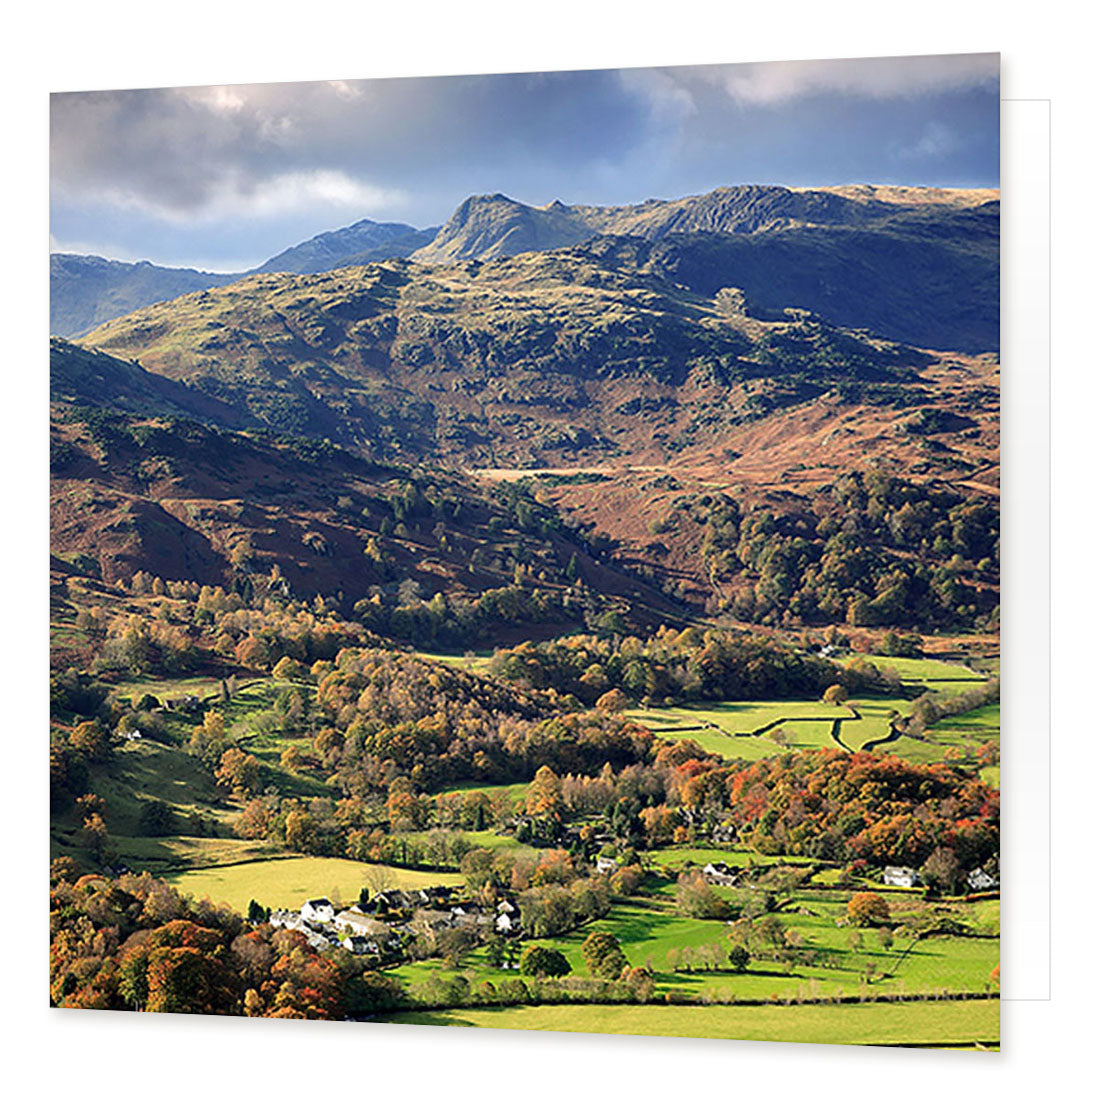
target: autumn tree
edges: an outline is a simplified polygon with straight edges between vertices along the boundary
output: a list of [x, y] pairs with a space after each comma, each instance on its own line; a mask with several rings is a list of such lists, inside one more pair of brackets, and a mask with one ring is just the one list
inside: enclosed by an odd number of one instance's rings
[[283, 656], [274, 666], [271, 674], [274, 679], [282, 681], [290, 681], [305, 679], [305, 670], [299, 662], [288, 656]]
[[84, 819], [81, 835], [82, 842], [88, 851], [91, 858], [98, 864], [106, 862], [110, 851], [107, 827], [101, 815], [97, 812], [93, 812]]
[[678, 878], [676, 894], [677, 911], [680, 915], [700, 919], [728, 919], [731, 912], [729, 903], [707, 882], [705, 877], [700, 871], [682, 873]]
[[854, 924], [860, 926], [870, 926], [882, 923], [889, 920], [890, 914], [890, 908], [888, 902], [882, 895], [868, 891], [854, 893], [847, 905], [847, 914], [850, 921]]
[[221, 932], [184, 920], [176, 920], [152, 932], [148, 940], [148, 965], [146, 975], [148, 995], [145, 1005], [146, 1011], [209, 1014], [226, 1014], [234, 1011], [239, 993], [237, 975]]
[[219, 764], [214, 774], [218, 783], [240, 795], [255, 794], [259, 788], [259, 762], [257, 758], [234, 747], [229, 749], [222, 754]]
[[108, 735], [97, 719], [78, 724], [69, 736], [69, 743], [75, 749], [83, 753], [89, 758], [95, 760], [104, 760], [110, 753], [110, 741]]
[[619, 713], [631, 706], [631, 698], [619, 688], [614, 688], [599, 696], [595, 703], [596, 708], [607, 713]]
[[550, 767], [543, 765], [538, 770], [526, 793], [525, 806], [529, 813], [539, 815], [558, 816], [562, 808], [562, 788], [560, 779]]
[[399, 830], [416, 829], [422, 826], [426, 820], [429, 807], [427, 803], [416, 795], [411, 780], [404, 776], [399, 776], [391, 782], [386, 803], [387, 815], [392, 827]]
[[593, 932], [585, 940], [580, 949], [589, 973], [594, 977], [613, 981], [618, 979], [629, 962], [622, 951], [619, 941], [611, 934], [604, 932]]

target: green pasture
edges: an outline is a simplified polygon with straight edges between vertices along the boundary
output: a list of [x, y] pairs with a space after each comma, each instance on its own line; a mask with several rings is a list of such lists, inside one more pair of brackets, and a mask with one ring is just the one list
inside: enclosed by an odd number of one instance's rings
[[404, 1013], [381, 1018], [388, 1023], [425, 1024], [552, 1031], [839, 1044], [956, 1046], [997, 1049], [1000, 1041], [1000, 1008], [998, 1000], [899, 1003], [871, 1003], [846, 1005], [684, 1006], [652, 1005], [553, 1005], [504, 1008], [463, 1008]]
[[[890, 947], [883, 946], [875, 929], [854, 929], [845, 922], [849, 890], [796, 890], [776, 914], [785, 932], [794, 933], [798, 954], [791, 964], [755, 957], [744, 974], [731, 971], [726, 958], [730, 944], [725, 922], [684, 917], [675, 912], [674, 887], [669, 888], [615, 904], [607, 916], [566, 935], [535, 941], [563, 952], [577, 976], [587, 975], [580, 946], [591, 932], [603, 931], [617, 937], [629, 962], [653, 969], [657, 994], [676, 993], [723, 999], [799, 998], [858, 994], [863, 990], [902, 993], [954, 991], [983, 992], [989, 988], [989, 974], [1000, 958], [997, 938], [942, 936], [919, 940], [899, 928]], [[997, 908], [979, 909], [960, 903], [942, 903], [943, 912], [973, 925], [976, 931], [997, 933]], [[674, 969], [670, 954], [717, 943], [723, 948], [720, 966], [714, 970], [694, 959], [690, 969]], [[447, 974], [440, 958], [406, 964], [391, 972], [414, 990], [431, 976]], [[471, 982], [498, 981], [508, 973], [490, 966], [483, 948], [469, 954], [460, 970]], [[920, 898], [890, 896], [894, 922], [924, 905]], [[865, 985], [870, 970], [874, 976], [870, 985]]]
[[491, 797], [505, 792], [513, 803], [517, 803], [525, 798], [529, 784], [525, 782], [507, 784], [487, 785], [474, 782], [468, 782], [451, 785], [436, 793], [446, 795], [462, 792], [483, 792]]
[[485, 675], [488, 671], [488, 667], [494, 655], [494, 651], [482, 649], [468, 654], [445, 654], [426, 651], [415, 651], [414, 656], [427, 660], [434, 661], [476, 674]]
[[942, 661], [929, 658], [913, 658], [873, 655], [867, 659], [880, 669], [892, 669], [905, 681], [952, 681], [967, 682], [975, 686], [985, 681], [986, 677], [976, 672], [963, 663]]
[[[1000, 703], [992, 703], [962, 715], [946, 718], [925, 730], [922, 739], [904, 737], [887, 747], [894, 753], [913, 762], [930, 763], [944, 759], [944, 751], [949, 748], [961, 750], [964, 762], [973, 761], [980, 746], [989, 742], [1000, 744]], [[993, 765], [981, 769], [981, 778], [990, 785], [999, 787], [999, 766]]]
[[[538, 849], [520, 842], [510, 835], [503, 835], [490, 830], [453, 830], [447, 829], [448, 839], [453, 840], [461, 835], [472, 847], [506, 852], [513, 856], [537, 859], [546, 853], [546, 848]], [[422, 847], [428, 842], [432, 830], [420, 830], [393, 834], [395, 840], [399, 841], [405, 839]]]
[[129, 681], [121, 685], [115, 690], [118, 697], [129, 702], [140, 698], [146, 694], [152, 695], [162, 702], [167, 698], [184, 695], [193, 695], [202, 700], [219, 693], [221, 680], [217, 678], [206, 676], [179, 678], [143, 678]]
[[389, 888], [407, 889], [432, 885], [457, 885], [463, 880], [455, 873], [422, 871], [336, 858], [303, 856], [245, 862], [227, 866], [191, 870], [164, 876], [180, 891], [199, 898], [208, 897], [215, 902], [223, 902], [242, 912], [246, 911], [250, 900], [254, 899], [267, 907], [298, 907], [309, 898], [323, 896], [349, 904], [356, 902], [362, 888], [369, 885], [372, 891]]
[[[890, 716], [894, 713], [904, 713], [912, 706], [909, 699], [869, 697], [854, 699], [844, 706], [835, 706], [818, 701], [726, 702], [703, 705], [631, 710], [626, 715], [644, 725], [658, 736], [670, 739], [693, 739], [704, 749], [731, 759], [753, 760], [789, 751], [813, 750], [837, 746], [831, 734], [833, 720], [843, 718], [840, 737], [846, 747], [858, 750], [865, 742], [888, 736]], [[780, 723], [758, 736], [745, 736], [774, 723]], [[772, 739], [777, 730], [782, 730], [782, 742]], [[854, 720], [850, 707], [854, 707], [860, 717]]]
[[806, 864], [815, 862], [808, 857], [790, 856], [768, 856], [742, 849], [737, 850], [715, 847], [661, 848], [644, 854], [655, 867], [682, 868], [689, 863], [700, 867], [709, 862], [721, 861], [733, 867], [755, 866], [759, 867], [773, 865], [777, 863], [794, 864]]

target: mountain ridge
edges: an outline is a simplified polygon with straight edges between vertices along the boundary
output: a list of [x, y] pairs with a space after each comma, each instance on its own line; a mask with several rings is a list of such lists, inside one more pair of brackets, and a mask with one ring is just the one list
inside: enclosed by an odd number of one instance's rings
[[528, 250], [568, 247], [600, 235], [629, 235], [654, 240], [676, 232], [713, 232], [751, 234], [796, 228], [845, 226], [869, 228], [928, 207], [964, 207], [994, 201], [992, 190], [896, 188], [862, 184], [839, 188], [795, 188], [752, 184], [717, 188], [708, 192], [670, 200], [650, 199], [638, 204], [619, 206], [568, 205], [556, 200], [544, 206], [530, 206], [501, 193], [471, 196], [458, 206], [431, 243], [411, 254], [416, 262], [431, 263], [494, 259]]
[[678, 233], [706, 232], [755, 236], [842, 227], [881, 232], [910, 222], [942, 219], [944, 210], [960, 210], [999, 203], [999, 190], [940, 189], [861, 184], [812, 188], [790, 188], [773, 185], [740, 185], [676, 199], [652, 199], [626, 206], [567, 205], [556, 199], [543, 206], [531, 206], [500, 193], [466, 197], [443, 226], [419, 229], [407, 224], [362, 219], [348, 226], [323, 232], [288, 248], [247, 272], [225, 273], [165, 267], [144, 260], [133, 263], [71, 253], [51, 253], [50, 333], [72, 337], [147, 305], [230, 283], [252, 274], [279, 271], [309, 273], [409, 256], [424, 264], [481, 261], [581, 244], [601, 235], [634, 236], [653, 241]]

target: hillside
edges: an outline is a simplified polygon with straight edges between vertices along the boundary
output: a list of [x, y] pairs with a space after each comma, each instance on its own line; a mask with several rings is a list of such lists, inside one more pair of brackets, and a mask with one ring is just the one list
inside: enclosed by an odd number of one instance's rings
[[[58, 402], [198, 421], [210, 427], [278, 432], [313, 456], [337, 453], [390, 468], [439, 467], [481, 482], [474, 496], [520, 493], [584, 543], [577, 568], [596, 590], [672, 614], [694, 607], [770, 625], [837, 621], [947, 629], [996, 621], [995, 525], [998, 491], [998, 205], [995, 193], [864, 187], [806, 190], [758, 186], [627, 208], [527, 207], [500, 196], [469, 199], [436, 238], [453, 249], [518, 254], [430, 263], [401, 258], [320, 272], [261, 274], [150, 306], [100, 326], [75, 345], [54, 341], [51, 394]], [[247, 485], [218, 489], [213, 471], [201, 491], [177, 483], [108, 483], [88, 466], [73, 475], [104, 517], [82, 541], [61, 523], [63, 553], [95, 557], [102, 575], [123, 578], [137, 567], [172, 577], [180, 561], [159, 562], [165, 538], [112, 541], [119, 532], [156, 530], [165, 496], [224, 503], [187, 512], [205, 516], [201, 532], [172, 534], [210, 576], [232, 579], [234, 545], [268, 546], [260, 532], [276, 531], [263, 568], [278, 562], [298, 591], [335, 592], [346, 560], [360, 560], [330, 502], [351, 475], [325, 467], [332, 494], [303, 470], [271, 476], [299, 485], [300, 494], [251, 513], [222, 504], [250, 497]], [[523, 558], [497, 523], [464, 543], [451, 532], [429, 591], [465, 592], [463, 572], [474, 549], [498, 564], [498, 585]], [[361, 224], [314, 240], [294, 263], [382, 238], [395, 248], [403, 227]], [[896, 478], [864, 519], [844, 518], [845, 477]], [[413, 540], [394, 560], [410, 577], [440, 542]], [[339, 550], [319, 562], [301, 555], [303, 533], [323, 522], [322, 541]], [[557, 577], [575, 550], [562, 543], [545, 575]], [[929, 521], [937, 513], [957, 515], [964, 533]], [[186, 448], [173, 461], [179, 478], [192, 473]], [[123, 509], [105, 490], [142, 499]], [[752, 533], [759, 525], [772, 552], [762, 554]], [[287, 455], [247, 461], [283, 467]]]
[[955, 350], [973, 354], [998, 351], [1000, 339], [999, 292], [999, 210], [995, 204], [948, 212], [935, 217], [906, 216], [877, 227], [798, 227], [772, 233], [736, 234], [700, 232], [670, 234], [652, 242], [635, 238], [597, 237], [583, 247], [606, 263], [621, 263], [664, 277], [709, 297], [728, 285], [743, 289], [749, 310], [758, 316], [771, 316], [792, 305], [812, 311], [837, 326], [864, 329], [886, 338], [923, 347]]
[[740, 292], [726, 288], [708, 297], [612, 257], [613, 263], [583, 248], [447, 267], [397, 261], [307, 276], [263, 275], [140, 311], [100, 327], [81, 341], [226, 401], [278, 430], [329, 437], [379, 459], [433, 456], [454, 464], [492, 466], [587, 462], [624, 457], [653, 462], [718, 443], [732, 427], [829, 392], [905, 406], [922, 401], [918, 372], [936, 357], [831, 325], [800, 310], [764, 320], [749, 313]]
[[323, 233], [279, 253], [249, 273], [280, 272], [311, 273], [391, 258], [406, 257], [432, 240], [438, 231], [438, 226], [420, 230], [404, 223], [379, 223], [364, 219], [347, 227]]
[[[336, 597], [346, 609], [373, 592], [381, 594], [370, 623], [381, 633], [419, 642], [426, 625], [415, 620], [430, 607], [438, 643], [475, 641], [506, 606], [511, 627], [545, 621], [574, 625], [607, 608], [676, 617], [681, 609], [642, 580], [604, 562], [601, 548], [521, 490], [480, 488], [444, 471], [375, 464], [335, 446], [293, 438], [219, 430], [188, 419], [123, 415], [87, 405], [57, 403], [51, 415], [51, 555], [55, 579], [73, 573], [111, 584], [129, 583], [135, 573], [244, 590], [277, 577], [288, 595]], [[403, 611], [403, 621], [388, 622], [391, 606]], [[446, 593], [447, 605], [430, 604], [435, 593]]]
[[324, 233], [285, 250], [249, 272], [218, 273], [160, 266], [146, 261], [127, 263], [90, 255], [50, 253], [50, 333], [66, 337], [78, 335], [102, 323], [154, 303], [234, 282], [253, 272], [279, 271], [300, 273], [335, 269], [339, 267], [408, 255], [433, 239], [438, 227], [421, 230], [402, 223], [376, 223], [365, 218], [348, 227]]
[[117, 412], [192, 418], [208, 423], [232, 427], [244, 426], [251, 419], [239, 410], [194, 388], [145, 370], [137, 363], [122, 360], [93, 349], [83, 348], [59, 337], [50, 337], [50, 402], [92, 406], [106, 406]]
[[[999, 192], [868, 186], [804, 189], [753, 185], [721, 188], [703, 195], [617, 207], [566, 205], [558, 201], [536, 208], [499, 194], [472, 196], [461, 203], [444, 226], [420, 229], [401, 223], [378, 223], [367, 219], [321, 234], [285, 250], [249, 272], [220, 274], [64, 254], [51, 255], [51, 332], [69, 337], [149, 304], [267, 272], [310, 273], [410, 256], [419, 263], [450, 264], [472, 259], [487, 260], [578, 245], [600, 236], [630, 236], [653, 242], [687, 234], [721, 234], [721, 241], [680, 242], [691, 253], [706, 251], [707, 277], [751, 290], [765, 308], [804, 307], [838, 324], [869, 328], [883, 336], [936, 347], [985, 352], [997, 347], [997, 280]], [[685, 272], [698, 269], [690, 257], [679, 264]], [[900, 288], [904, 302], [888, 296]], [[861, 308], [868, 292], [874, 301]]]
[[99, 256], [53, 253], [50, 257], [50, 333], [68, 337], [86, 331], [96, 325], [158, 301], [164, 301], [195, 291], [232, 282], [239, 276], [177, 268], [162, 267], [148, 262], [129, 263], [105, 259]]

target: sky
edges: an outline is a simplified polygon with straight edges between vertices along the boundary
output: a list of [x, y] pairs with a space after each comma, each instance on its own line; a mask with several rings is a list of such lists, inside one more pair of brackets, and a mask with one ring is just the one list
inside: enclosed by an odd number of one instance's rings
[[51, 249], [219, 271], [245, 271], [300, 240], [366, 218], [425, 226], [440, 224], [470, 194], [501, 193], [537, 206], [552, 202], [617, 205], [700, 193], [741, 182], [801, 186], [873, 183], [965, 187], [999, 187], [999, 55], [976, 54], [425, 78], [215, 86], [61, 93], [51, 96]]

